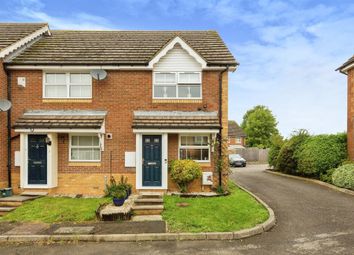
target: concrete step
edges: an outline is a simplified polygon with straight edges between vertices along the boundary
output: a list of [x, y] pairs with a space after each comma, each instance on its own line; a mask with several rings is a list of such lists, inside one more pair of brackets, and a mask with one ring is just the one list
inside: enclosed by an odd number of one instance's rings
[[141, 221], [139, 222], [144, 221], [163, 221], [162, 216], [160, 215], [136, 215], [138, 216], [133, 216], [131, 220], [134, 221]]
[[138, 198], [147, 199], [149, 198], [160, 199], [162, 198], [163, 194], [162, 192], [141, 192], [140, 191], [139, 196]]
[[0, 207], [16, 207], [21, 206], [23, 202], [33, 200], [39, 197], [37, 196], [27, 196], [15, 195], [13, 196], [0, 198]]
[[18, 207], [22, 205], [22, 202], [16, 201], [0, 201], [0, 207]]
[[15, 207], [0, 207], [0, 216], [3, 216], [8, 213], [16, 209]]
[[139, 198], [135, 200], [135, 204], [138, 205], [163, 205], [163, 199], [161, 198]]
[[164, 208], [164, 206], [162, 205], [134, 205], [132, 208], [134, 212], [135, 215], [160, 215], [162, 212]]
[[47, 192], [31, 191], [23, 191], [25, 192], [21, 193], [21, 196], [24, 196], [37, 197], [45, 196], [49, 193]]

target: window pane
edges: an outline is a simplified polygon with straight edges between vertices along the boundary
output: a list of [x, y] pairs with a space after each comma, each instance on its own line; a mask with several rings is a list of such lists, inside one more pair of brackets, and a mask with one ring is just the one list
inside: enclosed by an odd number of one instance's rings
[[73, 83], [81, 83], [81, 74], [70, 74], [70, 82]]
[[99, 146], [99, 137], [97, 136], [93, 136], [92, 138], [92, 142], [93, 146]]
[[91, 85], [92, 83], [91, 75], [89, 74], [81, 74], [81, 80], [83, 84], [86, 84]]
[[197, 98], [201, 97], [201, 86], [191, 86], [190, 89], [190, 97], [197, 97]]
[[93, 148], [93, 156], [92, 160], [100, 160], [100, 149], [99, 148], [95, 148], [94, 150]]
[[72, 136], [71, 144], [75, 146], [75, 145], [79, 145], [79, 140], [78, 142], [79, 138], [78, 136]]
[[46, 74], [46, 83], [56, 84], [55, 83], [55, 74]]
[[154, 97], [164, 97], [164, 87], [162, 86], [155, 86], [154, 89]]
[[179, 73], [179, 83], [200, 83], [200, 73]]
[[205, 161], [209, 160], [209, 150], [207, 149], [202, 149], [202, 160], [207, 160]]
[[71, 85], [70, 88], [70, 97], [91, 97], [91, 86], [83, 85]]
[[70, 74], [70, 83], [80, 84], [87, 85], [91, 85], [91, 78], [90, 74]]
[[176, 74], [174, 73], [155, 73], [155, 83], [163, 84], [166, 83], [176, 83]]
[[56, 84], [60, 85], [62, 84], [66, 84], [66, 74], [64, 73], [60, 73], [56, 74], [46, 74], [46, 83], [51, 84]]
[[168, 97], [174, 97], [172, 98], [176, 97], [176, 87], [174, 86], [169, 86], [165, 87], [165, 95], [163, 96]]
[[92, 146], [93, 144], [93, 137], [91, 136], [80, 136], [79, 139], [79, 145], [82, 146]]
[[187, 154], [187, 149], [180, 149], [180, 159], [187, 159], [187, 155], [186, 152]]
[[187, 145], [187, 137], [185, 136], [181, 136], [181, 144], [182, 146]]
[[63, 98], [66, 98], [67, 96], [66, 86], [52, 85], [49, 85], [45, 86], [45, 97]]
[[79, 160], [79, 149], [73, 148], [71, 150], [71, 159], [74, 160]]
[[208, 136], [203, 136], [202, 140], [203, 138], [202, 145], [208, 145]]
[[178, 96], [181, 97], [189, 97], [189, 87], [187, 86], [178, 86]]

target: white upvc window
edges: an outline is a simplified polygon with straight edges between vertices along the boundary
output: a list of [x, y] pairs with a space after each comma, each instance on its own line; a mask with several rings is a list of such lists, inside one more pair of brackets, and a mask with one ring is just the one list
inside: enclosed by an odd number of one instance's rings
[[92, 98], [92, 76], [88, 73], [72, 73], [68, 72], [62, 73], [55, 73], [45, 72], [43, 79], [43, 97], [46, 98]]
[[210, 139], [209, 135], [180, 135], [179, 138], [179, 159], [190, 159], [199, 162], [210, 162]]
[[97, 162], [101, 161], [101, 151], [100, 140], [97, 134], [71, 134], [70, 137], [69, 155], [70, 161], [79, 162]]
[[153, 98], [161, 99], [202, 99], [201, 72], [153, 72]]

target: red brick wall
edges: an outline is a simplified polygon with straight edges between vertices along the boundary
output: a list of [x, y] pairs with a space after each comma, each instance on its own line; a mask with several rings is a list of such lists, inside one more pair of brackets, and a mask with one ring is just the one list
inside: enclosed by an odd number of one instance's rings
[[347, 129], [348, 149], [349, 160], [354, 160], [354, 109], [354, 69], [350, 69], [348, 73], [348, 87], [347, 94], [348, 92], [347, 99]]
[[[131, 126], [134, 110], [167, 110], [196, 111], [204, 106], [207, 106], [207, 111], [218, 111], [218, 80], [220, 72], [216, 71], [203, 72], [203, 100], [199, 101], [184, 103], [157, 103], [152, 101], [152, 75], [151, 71], [109, 71], [106, 79], [99, 82], [93, 81], [93, 96], [92, 101], [77, 102], [78, 100], [70, 100], [59, 102], [56, 100], [49, 101], [42, 98], [42, 71], [23, 71], [17, 70], [11, 72], [12, 80], [16, 81], [18, 77], [26, 77], [26, 87], [22, 88], [13, 82], [12, 87], [13, 106], [12, 117], [12, 124], [23, 113], [25, 109], [78, 109], [107, 110], [108, 114], [106, 120], [106, 132], [113, 134], [113, 140], [105, 140], [105, 150], [102, 154], [102, 158], [100, 166], [71, 166], [68, 161], [68, 142], [67, 135], [59, 135], [59, 173], [70, 173], [74, 174], [79, 173], [109, 173], [109, 155], [112, 151], [112, 173], [131, 173], [136, 171], [134, 169], [124, 167], [124, 151], [135, 151], [135, 134], [133, 134]], [[176, 143], [177, 136], [169, 135], [169, 159], [177, 158], [177, 147], [173, 148], [171, 146]], [[13, 151], [19, 150], [19, 137], [13, 141]], [[13, 171], [18, 174], [19, 172], [19, 167], [13, 167]], [[227, 124], [227, 113], [224, 116]]]
[[[7, 116], [6, 112], [0, 112], [0, 158], [1, 156], [0, 163], [0, 188], [9, 186], [8, 185], [7, 180]], [[0, 99], [6, 99], [7, 97], [7, 77], [5, 72], [3, 66], [2, 60], [0, 58]]]
[[245, 139], [244, 137], [240, 137], [241, 141], [239, 142], [238, 143], [237, 138], [233, 137], [229, 137], [228, 144], [231, 145], [240, 145], [245, 146]]

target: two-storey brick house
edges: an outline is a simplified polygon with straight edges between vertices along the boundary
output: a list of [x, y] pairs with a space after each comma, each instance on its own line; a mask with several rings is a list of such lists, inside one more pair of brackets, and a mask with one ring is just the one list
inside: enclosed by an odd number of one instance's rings
[[[219, 177], [214, 165], [219, 150], [212, 145], [219, 137], [227, 139], [228, 121], [228, 72], [236, 69], [237, 63], [219, 36], [216, 31], [58, 31], [52, 30], [5, 61], [4, 67], [9, 76], [10, 101], [13, 105], [11, 112], [11, 153], [13, 157], [11, 168], [12, 186], [17, 193], [23, 190], [42, 190], [54, 194], [74, 194], [101, 195], [111, 175], [118, 177], [126, 175], [136, 190], [176, 190], [175, 185], [168, 179], [168, 162], [173, 159], [193, 159], [201, 164], [204, 172], [213, 173], [214, 186], [218, 185]], [[198, 179], [191, 187], [192, 191], [210, 190], [210, 186]], [[102, 76], [97, 79], [97, 72]]]
[[339, 71], [344, 74], [347, 75], [347, 142], [348, 154], [349, 160], [354, 160], [354, 55], [349, 59], [341, 66], [336, 70]]
[[[4, 67], [4, 61], [13, 56], [19, 51], [40, 38], [40, 36], [48, 32], [48, 25], [44, 23], [0, 23], [0, 100], [6, 100], [8, 96], [8, 92], [7, 88], [8, 78], [7, 73]], [[0, 157], [1, 155], [0, 164], [0, 188], [9, 186], [9, 182], [10, 175], [8, 175], [8, 158], [10, 162], [8, 151], [8, 130], [12, 130], [7, 128], [7, 112], [2, 110], [0, 106]]]
[[230, 120], [228, 122], [228, 146], [229, 150], [244, 148], [246, 143], [246, 135], [242, 128], [240, 127], [236, 121]]

